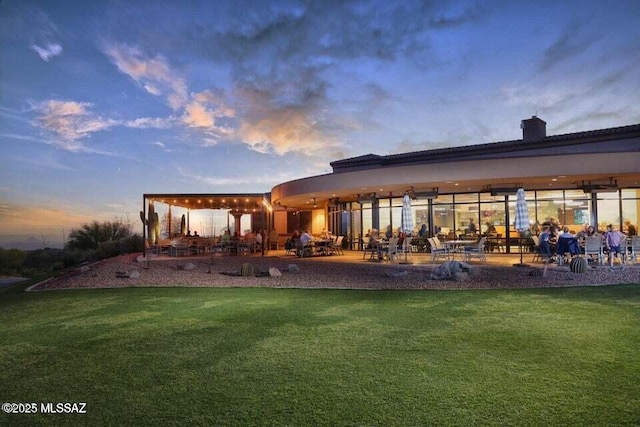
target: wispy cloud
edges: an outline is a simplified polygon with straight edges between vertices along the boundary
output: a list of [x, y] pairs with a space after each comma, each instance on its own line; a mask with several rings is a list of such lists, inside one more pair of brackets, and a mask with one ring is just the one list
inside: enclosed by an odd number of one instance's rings
[[166, 59], [162, 55], [151, 56], [147, 55], [138, 48], [124, 44], [108, 46], [104, 51], [121, 72], [129, 76], [139, 84], [149, 93], [156, 96], [166, 95], [168, 104], [175, 110], [179, 109], [185, 105], [188, 99], [188, 93], [185, 81], [172, 72]]
[[147, 117], [145, 118], [140, 118], [124, 122], [124, 125], [127, 127], [139, 129], [146, 129], [150, 128], [159, 129], [168, 129], [174, 126], [177, 121], [174, 117], [158, 118], [151, 118]]
[[93, 104], [71, 101], [50, 100], [37, 105], [36, 109], [40, 114], [36, 120], [36, 124], [43, 129], [56, 135], [60, 138], [58, 144], [63, 148], [70, 151], [87, 151], [87, 148], [79, 141], [89, 136], [93, 133], [107, 129], [118, 124], [120, 122], [110, 119], [104, 119], [87, 109]]
[[581, 34], [580, 27], [577, 23], [573, 23], [560, 34], [553, 44], [548, 47], [545, 51], [541, 61], [540, 67], [542, 71], [548, 71], [554, 67], [564, 63], [570, 62], [574, 57], [585, 53], [593, 42], [597, 40], [595, 36], [587, 37]]
[[61, 45], [56, 43], [47, 43], [46, 46], [42, 47], [35, 44], [34, 43], [31, 47], [40, 57], [43, 61], [48, 62], [50, 58], [52, 58], [56, 56], [61, 55], [63, 50]]
[[161, 148], [163, 152], [174, 152], [178, 150], [173, 149], [168, 149], [164, 143], [159, 141], [156, 141], [151, 144]]

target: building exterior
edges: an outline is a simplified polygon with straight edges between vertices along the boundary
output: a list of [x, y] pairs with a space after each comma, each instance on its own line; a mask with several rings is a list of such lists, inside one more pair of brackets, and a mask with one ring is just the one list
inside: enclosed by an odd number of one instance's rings
[[413, 198], [412, 208], [417, 229], [424, 224], [429, 235], [454, 233], [461, 234], [468, 230], [470, 222], [476, 223], [479, 233], [493, 227], [503, 238], [507, 249], [516, 244], [518, 234], [513, 226], [516, 189], [520, 187], [525, 189], [532, 229], [551, 218], [577, 232], [587, 223], [602, 229], [609, 223], [628, 233], [630, 224], [637, 228], [640, 211], [640, 124], [570, 134], [546, 136], [546, 122], [535, 116], [522, 122], [523, 139], [517, 140], [430, 150], [382, 156], [371, 154], [332, 162], [333, 173], [281, 183], [272, 189], [273, 225], [279, 234], [291, 233], [295, 229], [305, 229], [318, 234], [324, 227], [336, 234], [345, 235], [353, 249], [360, 248], [364, 237], [371, 228], [396, 230], [400, 225], [402, 197], [408, 191]]

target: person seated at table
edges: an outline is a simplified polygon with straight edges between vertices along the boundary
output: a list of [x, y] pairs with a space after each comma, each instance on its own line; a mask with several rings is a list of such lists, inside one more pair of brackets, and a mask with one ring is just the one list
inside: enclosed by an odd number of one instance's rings
[[567, 253], [569, 253], [573, 256], [580, 254], [580, 250], [577, 239], [569, 230], [566, 226], [563, 229], [563, 234], [559, 236], [558, 241], [557, 248], [557, 252], [558, 256], [562, 256]]
[[331, 232], [326, 230], [326, 228], [323, 228], [320, 234], [320, 237], [323, 239], [331, 239]]
[[191, 236], [196, 238], [200, 237], [197, 231], [194, 231], [193, 235]]
[[496, 231], [495, 225], [490, 222], [486, 222], [485, 227], [486, 225], [486, 229], [483, 235], [484, 236], [491, 234], [497, 234], [497, 229]]
[[578, 240], [582, 240], [588, 236], [588, 232], [590, 225], [588, 224], [584, 224], [583, 227], [575, 236]]
[[566, 226], [566, 225], [562, 227], [562, 232], [560, 235], [561, 237], [566, 238], [571, 238], [576, 237], [571, 232], [568, 226]]
[[301, 236], [300, 235], [300, 240], [303, 246], [306, 246], [311, 243], [314, 239], [312, 235], [307, 231], [309, 230], [304, 230]]
[[[393, 236], [393, 231], [391, 225], [388, 225], [386, 228], [385, 236], [387, 240], [392, 238]], [[377, 233], [377, 230], [376, 231]]]
[[222, 244], [223, 243], [229, 243], [230, 239], [230, 232], [229, 230], [225, 230], [225, 231], [221, 237]]
[[637, 230], [635, 225], [630, 223], [632, 222], [630, 220], [626, 220], [624, 224], [627, 232], [627, 236], [636, 236], [637, 234]]
[[467, 228], [467, 234], [474, 234], [477, 232], [477, 228], [475, 223], [472, 221], [474, 221], [473, 218], [470, 218], [469, 221]]
[[262, 248], [263, 241], [263, 237], [262, 235], [263, 231], [261, 228], [254, 236], [256, 244], [256, 249], [259, 250]]
[[184, 237], [192, 237], [191, 232], [192, 231], [188, 230], [186, 236]]
[[427, 233], [427, 228], [426, 224], [423, 223], [419, 231], [418, 232], [418, 236], [421, 237], [425, 237]]
[[622, 242], [626, 237], [623, 233], [619, 231], [614, 229], [612, 224], [608, 224], [604, 237], [605, 246], [609, 254], [609, 261], [611, 265], [613, 262], [613, 257], [618, 258], [622, 252], [621, 246]]
[[552, 255], [550, 241], [550, 227], [547, 225], [543, 225], [542, 230], [539, 236], [539, 243], [540, 251], [545, 260], [546, 261], [552, 259]]

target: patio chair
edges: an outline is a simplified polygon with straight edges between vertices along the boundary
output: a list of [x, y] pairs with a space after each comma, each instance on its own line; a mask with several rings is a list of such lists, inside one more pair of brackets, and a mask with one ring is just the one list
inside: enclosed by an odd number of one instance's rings
[[431, 260], [435, 262], [438, 257], [443, 256], [447, 259], [449, 258], [449, 253], [447, 248], [441, 245], [437, 237], [427, 238], [430, 245], [431, 255]]
[[486, 237], [482, 237], [476, 246], [465, 246], [463, 249], [463, 259], [466, 261], [470, 261], [471, 257], [477, 256], [481, 262], [486, 261], [485, 246], [487, 238]]
[[174, 239], [171, 243], [169, 250], [169, 255], [174, 256], [189, 255], [189, 240], [183, 239]]
[[413, 246], [412, 243], [413, 237], [405, 237], [405, 238], [401, 245], [400, 243], [397, 247], [396, 251], [398, 256], [406, 256], [407, 258], [411, 258], [413, 250]]
[[364, 245], [363, 252], [363, 259], [367, 258], [367, 254], [369, 254], [369, 259], [373, 259], [376, 253], [377, 253], [377, 249], [372, 243], [368, 243]]
[[634, 263], [638, 263], [638, 259], [640, 254], [640, 236], [632, 236], [631, 241], [630, 250], [631, 248], [631, 258], [630, 258]]
[[329, 254], [339, 254], [343, 255], [344, 253], [342, 247], [344, 236], [337, 236], [337, 237], [329, 246]]
[[589, 236], [585, 238], [585, 249], [584, 254], [587, 258], [593, 255], [597, 256], [598, 261], [600, 265], [604, 264], [604, 252], [603, 241], [601, 236]]
[[293, 239], [296, 251], [296, 255], [300, 257], [311, 256], [313, 255], [313, 249], [311, 245], [309, 244], [304, 245], [300, 239]]
[[145, 249], [146, 253], [160, 255], [161, 251], [160, 245], [149, 245], [148, 241], [145, 240]]
[[269, 249], [272, 249], [279, 250], [279, 237], [278, 233], [272, 232], [269, 236]]
[[558, 265], [561, 265], [570, 261], [571, 257], [578, 255], [581, 253], [579, 245], [577, 239], [573, 237], [567, 238], [561, 236], [558, 240], [556, 248], [556, 252], [558, 260]]
[[534, 244], [533, 253], [534, 253], [533, 257], [532, 262], [541, 261], [542, 259], [542, 253], [541, 253], [539, 237], [534, 235], [530, 237], [533, 240]]
[[295, 255], [296, 253], [296, 249], [294, 241], [290, 239], [286, 239], [288, 240], [285, 243], [285, 256], [288, 255]]
[[397, 257], [398, 243], [399, 238], [394, 237], [389, 240], [388, 245], [378, 248], [378, 259], [382, 260], [386, 259], [390, 261], [394, 260]]

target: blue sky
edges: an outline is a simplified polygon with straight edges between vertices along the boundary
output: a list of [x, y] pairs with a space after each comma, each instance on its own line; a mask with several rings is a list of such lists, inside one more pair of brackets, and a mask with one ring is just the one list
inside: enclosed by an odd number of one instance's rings
[[640, 123], [640, 3], [636, 1], [279, 1], [51, 1], [5, 0], [0, 3], [0, 243], [34, 233], [54, 244], [67, 230], [88, 221], [127, 218], [138, 228], [143, 192], [268, 192], [277, 183], [331, 171], [329, 161], [370, 153], [381, 154], [518, 139], [520, 121], [535, 114], [547, 121], [549, 135]]

